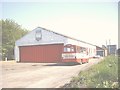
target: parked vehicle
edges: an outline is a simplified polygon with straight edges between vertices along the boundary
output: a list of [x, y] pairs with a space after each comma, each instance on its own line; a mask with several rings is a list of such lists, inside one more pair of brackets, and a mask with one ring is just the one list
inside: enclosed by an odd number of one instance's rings
[[83, 64], [84, 63], [88, 63], [89, 61], [89, 57], [87, 48], [78, 46], [76, 45], [74, 45], [68, 44], [64, 46], [64, 50], [62, 54], [62, 62], [70, 62]]
[[96, 55], [92, 58], [100, 58], [102, 56], [98, 55]]

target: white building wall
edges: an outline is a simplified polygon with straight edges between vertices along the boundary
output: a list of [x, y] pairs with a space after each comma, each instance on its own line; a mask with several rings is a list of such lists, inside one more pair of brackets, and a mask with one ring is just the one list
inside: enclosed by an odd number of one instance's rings
[[[34, 45], [47, 44], [59, 43], [63, 43], [66, 42], [67, 39], [63, 36], [56, 34], [52, 32], [46, 31], [48, 30], [43, 30], [42, 28], [37, 28], [31, 32], [30, 33], [26, 35], [22, 38], [16, 41], [16, 45], [19, 46], [24, 46], [28, 45], [26, 46], [30, 45]], [[38, 42], [35, 38], [36, 29], [37, 30], [40, 29], [42, 32], [42, 39], [39, 41]]]
[[19, 57], [20, 59], [19, 54], [19, 47], [17, 46], [16, 45], [14, 49], [15, 55], [15, 60], [18, 61], [19, 61]]

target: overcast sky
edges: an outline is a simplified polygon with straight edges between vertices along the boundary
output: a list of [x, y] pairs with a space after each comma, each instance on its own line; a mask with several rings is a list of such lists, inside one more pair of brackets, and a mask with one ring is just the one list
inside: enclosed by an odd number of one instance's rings
[[92, 44], [102, 46], [100, 45], [106, 44], [106, 39], [108, 42], [110, 38], [111, 41], [111, 44], [118, 44], [118, 3], [116, 2], [112, 2], [112, 0], [105, 2], [102, 1], [102, 0], [98, 2], [90, 1], [92, 2], [76, 2], [76, 0], [71, 0], [72, 2], [65, 1], [59, 2], [51, 2], [46, 0], [46, 2], [2, 2], [2, 18], [5, 19], [11, 19], [13, 20], [22, 26], [22, 27], [27, 29], [31, 31], [32, 30], [39, 26], [47, 29], [73, 37], [81, 40], [84, 41], [88, 42]]

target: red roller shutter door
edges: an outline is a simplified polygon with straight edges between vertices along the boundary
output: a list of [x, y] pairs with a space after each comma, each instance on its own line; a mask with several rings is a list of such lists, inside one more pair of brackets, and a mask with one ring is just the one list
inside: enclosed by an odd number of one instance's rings
[[63, 44], [53, 44], [51, 45], [41, 45], [27, 46], [22, 46], [18, 47], [20, 48], [20, 62], [35, 62], [48, 63], [61, 62], [61, 58], [63, 49]]

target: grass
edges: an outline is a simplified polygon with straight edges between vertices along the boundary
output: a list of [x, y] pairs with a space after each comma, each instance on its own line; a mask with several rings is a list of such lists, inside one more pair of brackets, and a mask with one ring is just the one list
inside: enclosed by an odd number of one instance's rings
[[63, 86], [63, 88], [117, 88], [119, 87], [118, 82], [118, 58], [115, 56], [107, 56], [109, 57], [105, 57], [103, 61], [102, 61], [96, 65], [92, 66], [89, 70], [80, 72], [78, 76], [77, 77], [73, 77], [73, 78], [70, 83]]

